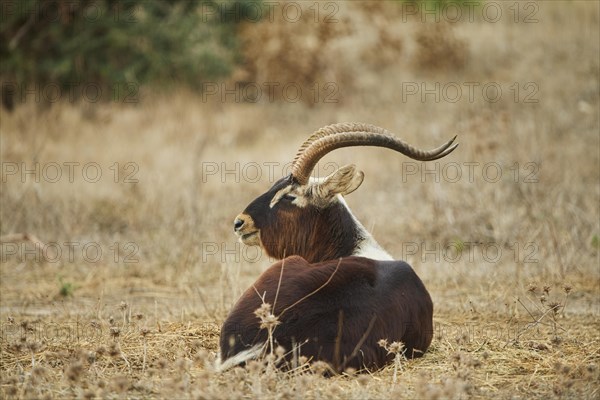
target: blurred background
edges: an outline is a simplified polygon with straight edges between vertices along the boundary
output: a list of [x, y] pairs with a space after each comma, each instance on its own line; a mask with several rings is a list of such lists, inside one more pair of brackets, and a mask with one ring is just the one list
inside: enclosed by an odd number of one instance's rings
[[[0, 316], [4, 328], [12, 320], [97, 323], [104, 333], [82, 348], [113, 340], [105, 333], [117, 323], [125, 333], [132, 315], [144, 315], [140, 322], [156, 329], [155, 358], [168, 357], [175, 339], [157, 334], [162, 323], [178, 335], [200, 340], [203, 348], [216, 352], [219, 326], [239, 296], [273, 261], [256, 249], [239, 245], [232, 231], [233, 218], [289, 170], [289, 164], [303, 140], [317, 128], [335, 122], [358, 121], [381, 126], [420, 148], [434, 148], [458, 133], [459, 148], [448, 157], [433, 163], [416, 163], [388, 150], [368, 148], [341, 149], [322, 160], [314, 174], [321, 176], [351, 162], [366, 173], [362, 187], [346, 199], [355, 214], [389, 253], [412, 264], [434, 297], [436, 326], [463, 326], [464, 322], [501, 325], [497, 342], [508, 341], [533, 315], [542, 316], [548, 311], [530, 289], [548, 286], [564, 308], [565, 348], [551, 341], [557, 331], [537, 331], [533, 338], [556, 351], [544, 366], [529, 365], [513, 375], [526, 381], [538, 368], [547, 382], [557, 380], [551, 361], [578, 363], [598, 342], [600, 304], [599, 237], [600, 233], [599, 4], [586, 1], [354, 1], [350, 2], [258, 1], [1, 1], [0, 41], [2, 102], [0, 121], [1, 188], [0, 193]], [[481, 396], [518, 393], [545, 397], [553, 389], [510, 384], [498, 377]], [[28, 354], [10, 350], [17, 336], [4, 335], [2, 358], [8, 374], [17, 376]], [[449, 368], [450, 339], [442, 334], [435, 339], [430, 360]], [[140, 336], [134, 333], [121, 337], [131, 359], [140, 361]], [[502, 349], [467, 341], [457, 347], [501, 355]], [[570, 386], [573, 396], [593, 395], [586, 382]], [[44, 344], [46, 351], [73, 344], [52, 336]], [[410, 391], [420, 386], [417, 372], [404, 376]], [[496, 360], [495, 365], [512, 367], [520, 355]], [[567, 307], [559, 295], [566, 285], [572, 288]], [[57, 381], [50, 391], [56, 394], [63, 383]], [[440, 369], [428, 378], [439, 382]]]
[[[297, 97], [309, 106], [320, 102], [321, 92], [329, 90], [328, 102], [341, 101], [340, 90], [345, 94], [374, 85], [381, 72], [391, 67], [397, 71], [403, 61], [410, 61], [411, 69], [451, 73], [474, 67], [500, 68], [483, 59], [493, 54], [475, 53], [476, 63], [470, 57], [471, 50], [468, 35], [456, 34], [456, 26], [486, 22], [492, 26], [505, 20], [517, 24], [538, 23], [539, 4], [529, 3], [505, 11], [496, 3], [431, 0], [308, 4], [304, 2], [218, 1], [54, 1], [2, 1], [2, 100], [6, 110], [33, 99], [40, 103], [86, 100], [130, 103], [141, 100], [139, 91], [185, 88], [197, 93], [212, 92], [212, 82], [229, 83], [226, 88], [246, 88], [242, 101], [260, 101], [255, 87], [268, 83], [295, 84], [303, 90]], [[282, 89], [273, 91], [276, 99], [286, 96], [293, 101], [295, 93], [282, 93]], [[318, 83], [335, 82], [336, 88], [320, 88]]]

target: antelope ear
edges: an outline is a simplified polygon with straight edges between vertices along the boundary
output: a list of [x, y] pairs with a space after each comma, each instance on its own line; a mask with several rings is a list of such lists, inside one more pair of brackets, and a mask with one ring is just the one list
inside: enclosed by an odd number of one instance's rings
[[355, 165], [347, 165], [342, 167], [327, 177], [320, 183], [316, 184], [315, 192], [321, 199], [329, 200], [338, 194], [345, 195], [353, 192], [362, 184], [364, 177], [364, 173], [356, 169]]

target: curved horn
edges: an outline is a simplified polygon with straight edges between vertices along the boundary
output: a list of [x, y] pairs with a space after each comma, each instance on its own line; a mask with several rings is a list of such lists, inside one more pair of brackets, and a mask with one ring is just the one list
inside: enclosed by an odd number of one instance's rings
[[311, 135], [301, 146], [293, 162], [292, 169], [292, 176], [302, 185], [306, 184], [313, 169], [317, 162], [328, 153], [339, 148], [355, 146], [372, 146], [388, 148], [399, 152], [413, 159], [421, 161], [429, 161], [441, 158], [452, 152], [459, 144], [453, 144], [456, 136], [438, 148], [427, 151], [416, 148], [394, 136], [387, 130], [373, 125], [360, 123], [342, 123], [331, 125], [321, 128]]
[[361, 131], [367, 124], [353, 123], [338, 123], [319, 128], [318, 130], [313, 133], [310, 137], [305, 140], [298, 150], [293, 162], [295, 163], [298, 159], [306, 150], [313, 142], [323, 137], [332, 135], [344, 132], [350, 132]]

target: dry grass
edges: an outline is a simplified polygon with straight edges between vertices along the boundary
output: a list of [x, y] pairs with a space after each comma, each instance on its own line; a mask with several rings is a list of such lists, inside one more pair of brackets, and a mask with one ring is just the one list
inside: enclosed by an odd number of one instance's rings
[[[207, 101], [184, 91], [167, 98], [149, 95], [137, 106], [106, 104], [58, 105], [42, 112], [30, 103], [1, 118], [0, 147], [4, 174], [8, 165], [47, 167], [51, 163], [79, 162], [71, 183], [65, 167], [58, 183], [10, 174], [0, 185], [0, 235], [27, 233], [45, 243], [59, 243], [39, 254], [32, 241], [1, 243], [2, 262], [0, 270], [1, 388], [2, 398], [510, 398], [596, 398], [600, 396], [599, 146], [599, 73], [598, 4], [593, 2], [539, 3], [538, 24], [514, 23], [510, 17], [493, 24], [481, 20], [453, 25], [454, 35], [468, 44], [466, 62], [459, 70], [445, 67], [423, 70], [417, 67], [420, 51], [416, 38], [424, 26], [415, 18], [394, 27], [404, 40], [397, 64], [373, 70], [366, 61], [348, 89], [340, 80], [340, 104], [320, 103], [311, 108], [299, 103], [243, 103]], [[271, 262], [267, 258], [236, 244], [231, 229], [233, 217], [270, 184], [266, 162], [275, 162], [274, 173], [277, 178], [306, 135], [324, 124], [347, 120], [363, 121], [386, 127], [412, 143], [428, 148], [459, 132], [460, 148], [437, 166], [443, 171], [452, 161], [459, 164], [464, 177], [459, 181], [420, 179], [423, 167], [382, 149], [340, 150], [322, 162], [320, 173], [332, 171], [326, 163], [355, 163], [366, 175], [364, 186], [347, 198], [352, 210], [390, 253], [411, 263], [426, 285], [434, 300], [435, 339], [425, 357], [369, 374], [321, 378], [322, 365], [281, 373], [260, 362], [222, 373], [213, 371], [220, 325], [237, 298]], [[478, 91], [472, 103], [465, 92], [458, 102], [411, 96], [403, 100], [402, 84], [415, 83], [434, 87], [435, 82], [498, 82], [504, 93], [497, 103], [486, 102]], [[504, 174], [496, 183], [483, 179], [482, 165], [496, 162]], [[92, 184], [81, 175], [83, 165], [98, 163], [103, 175]], [[365, 53], [358, 36], [346, 57], [359, 61]], [[525, 103], [527, 81], [537, 84], [536, 103]], [[247, 168], [259, 163], [263, 177], [256, 182]], [[470, 182], [467, 162], [480, 162]], [[221, 175], [223, 166], [233, 170], [237, 162], [241, 173]], [[510, 88], [517, 81], [521, 90], [517, 103]], [[401, 176], [416, 164], [418, 175]], [[344, 35], [330, 40], [346, 47]], [[104, 253], [97, 261], [92, 250], [99, 247]], [[138, 183], [124, 181], [131, 172]], [[534, 171], [536, 183], [525, 180]], [[216, 165], [217, 175], [205, 173]]]

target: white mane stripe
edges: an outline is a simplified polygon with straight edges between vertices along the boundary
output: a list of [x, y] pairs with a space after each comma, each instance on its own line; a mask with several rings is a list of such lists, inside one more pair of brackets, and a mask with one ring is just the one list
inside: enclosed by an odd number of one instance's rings
[[394, 260], [392, 256], [388, 253], [377, 243], [373, 237], [356, 218], [341, 195], [337, 196], [339, 202], [347, 209], [359, 230], [360, 234], [364, 239], [360, 242], [352, 255], [359, 256], [376, 260], [387, 261]]

